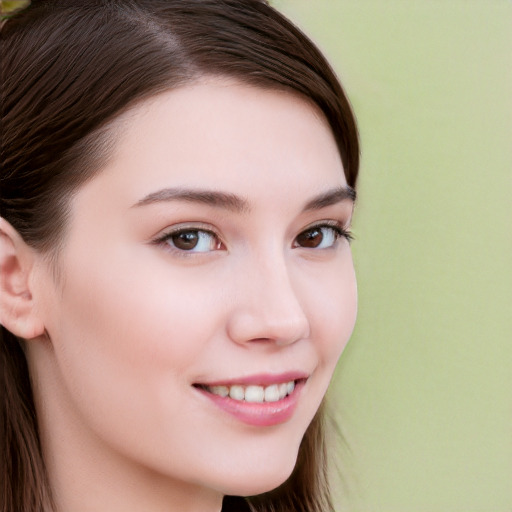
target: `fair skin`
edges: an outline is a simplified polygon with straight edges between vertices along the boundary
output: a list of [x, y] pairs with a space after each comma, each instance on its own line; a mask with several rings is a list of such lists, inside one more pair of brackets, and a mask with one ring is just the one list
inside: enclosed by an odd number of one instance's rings
[[[294, 466], [300, 442], [323, 397], [337, 361], [353, 329], [356, 312], [356, 286], [349, 243], [338, 231], [349, 226], [354, 202], [347, 196], [342, 163], [328, 124], [314, 106], [291, 93], [258, 89], [225, 80], [212, 79], [159, 95], [133, 109], [118, 122], [115, 150], [105, 167], [72, 198], [70, 220], [58, 260], [59, 276], [57, 282], [48, 261], [28, 248], [4, 220], [2, 254], [5, 271], [4, 298], [16, 287], [19, 307], [2, 308], [3, 323], [24, 338], [39, 411], [43, 448], [59, 511], [219, 512], [223, 494], [254, 495], [274, 488], [287, 479]], [[218, 393], [234, 387], [267, 393], [269, 400], [253, 404], [227, 397], [219, 401]], [[292, 381], [297, 388], [284, 398], [273, 395], [281, 384]]]

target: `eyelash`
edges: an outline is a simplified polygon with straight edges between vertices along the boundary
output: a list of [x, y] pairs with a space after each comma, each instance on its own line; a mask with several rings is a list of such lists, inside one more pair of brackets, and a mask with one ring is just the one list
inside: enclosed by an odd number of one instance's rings
[[[198, 238], [205, 234], [209, 235], [215, 242], [216, 247], [210, 250], [219, 250], [221, 245], [223, 245], [218, 234], [211, 230], [200, 226], [192, 226], [180, 227], [163, 234], [154, 240], [153, 243], [157, 245], [165, 245], [166, 249], [180, 256], [187, 256], [191, 254], [199, 254], [211, 251], [196, 251], [177, 248], [171, 240], [176, 236], [195, 233], [200, 234]], [[192, 247], [194, 250], [196, 246]]]
[[[164, 234], [156, 238], [152, 243], [156, 245], [166, 245], [167, 249], [181, 256], [186, 256], [190, 254], [199, 254], [212, 251], [197, 251], [182, 249], [175, 246], [174, 242], [169, 243], [173, 238], [183, 234], [207, 234], [216, 240], [216, 247], [211, 249], [213, 251], [220, 250], [223, 245], [218, 234], [211, 230], [197, 226], [192, 226], [188, 227], [180, 227]], [[318, 230], [328, 229], [333, 231], [334, 237], [334, 242], [327, 248], [332, 248], [340, 238], [344, 238], [350, 243], [353, 239], [352, 233], [337, 222], [324, 222], [313, 225], [300, 232], [294, 240], [294, 247], [309, 249], [315, 249], [320, 250], [316, 247], [307, 247], [299, 245], [295, 245], [298, 238], [302, 235]], [[192, 249], [196, 249], [195, 245]]]
[[[347, 229], [343, 227], [341, 223], [334, 221], [329, 222], [324, 222], [310, 226], [297, 235], [296, 239], [300, 236], [306, 233], [316, 230], [329, 229], [333, 231], [335, 240], [332, 245], [327, 248], [333, 247], [338, 239], [342, 238], [346, 239], [350, 244], [353, 239], [353, 234]], [[314, 247], [313, 249], [318, 249], [318, 247]], [[296, 246], [299, 247], [308, 248], [301, 246]]]

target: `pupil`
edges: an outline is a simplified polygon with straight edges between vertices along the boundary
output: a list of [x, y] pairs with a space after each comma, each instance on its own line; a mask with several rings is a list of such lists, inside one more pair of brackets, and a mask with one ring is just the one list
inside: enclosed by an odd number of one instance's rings
[[183, 232], [173, 236], [173, 242], [176, 248], [185, 250], [189, 250], [195, 248], [197, 244], [199, 239], [197, 231], [186, 231], [188, 232]]
[[323, 238], [322, 232], [318, 229], [312, 229], [303, 233], [298, 236], [298, 241], [301, 246], [313, 248], [318, 246], [321, 242]]

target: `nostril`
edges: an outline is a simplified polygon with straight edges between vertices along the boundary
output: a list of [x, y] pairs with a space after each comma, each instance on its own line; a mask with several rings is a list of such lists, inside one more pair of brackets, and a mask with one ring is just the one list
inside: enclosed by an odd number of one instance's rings
[[257, 278], [258, 274], [248, 282], [245, 285], [239, 296], [235, 307], [230, 311], [226, 326], [229, 338], [238, 343], [244, 343], [249, 342], [262, 345], [273, 343], [282, 346], [293, 343], [301, 339], [309, 337], [310, 324], [308, 316], [298, 295], [287, 274], [287, 269], [277, 263], [266, 274], [267, 279]]
[[306, 321], [299, 321], [291, 323], [285, 322], [260, 322], [254, 318], [246, 318], [242, 319], [233, 319], [228, 327], [229, 335], [232, 340], [238, 343], [249, 343], [262, 346], [269, 345], [284, 346], [292, 344], [300, 340], [309, 338], [309, 323]]

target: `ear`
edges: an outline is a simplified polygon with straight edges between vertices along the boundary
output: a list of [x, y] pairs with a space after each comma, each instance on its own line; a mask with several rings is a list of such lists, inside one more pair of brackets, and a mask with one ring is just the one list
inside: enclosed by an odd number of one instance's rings
[[34, 250], [26, 244], [14, 228], [4, 219], [0, 217], [0, 324], [18, 337], [28, 340], [36, 338], [44, 334], [45, 330], [43, 323], [36, 313], [31, 288], [31, 279], [36, 257]]

